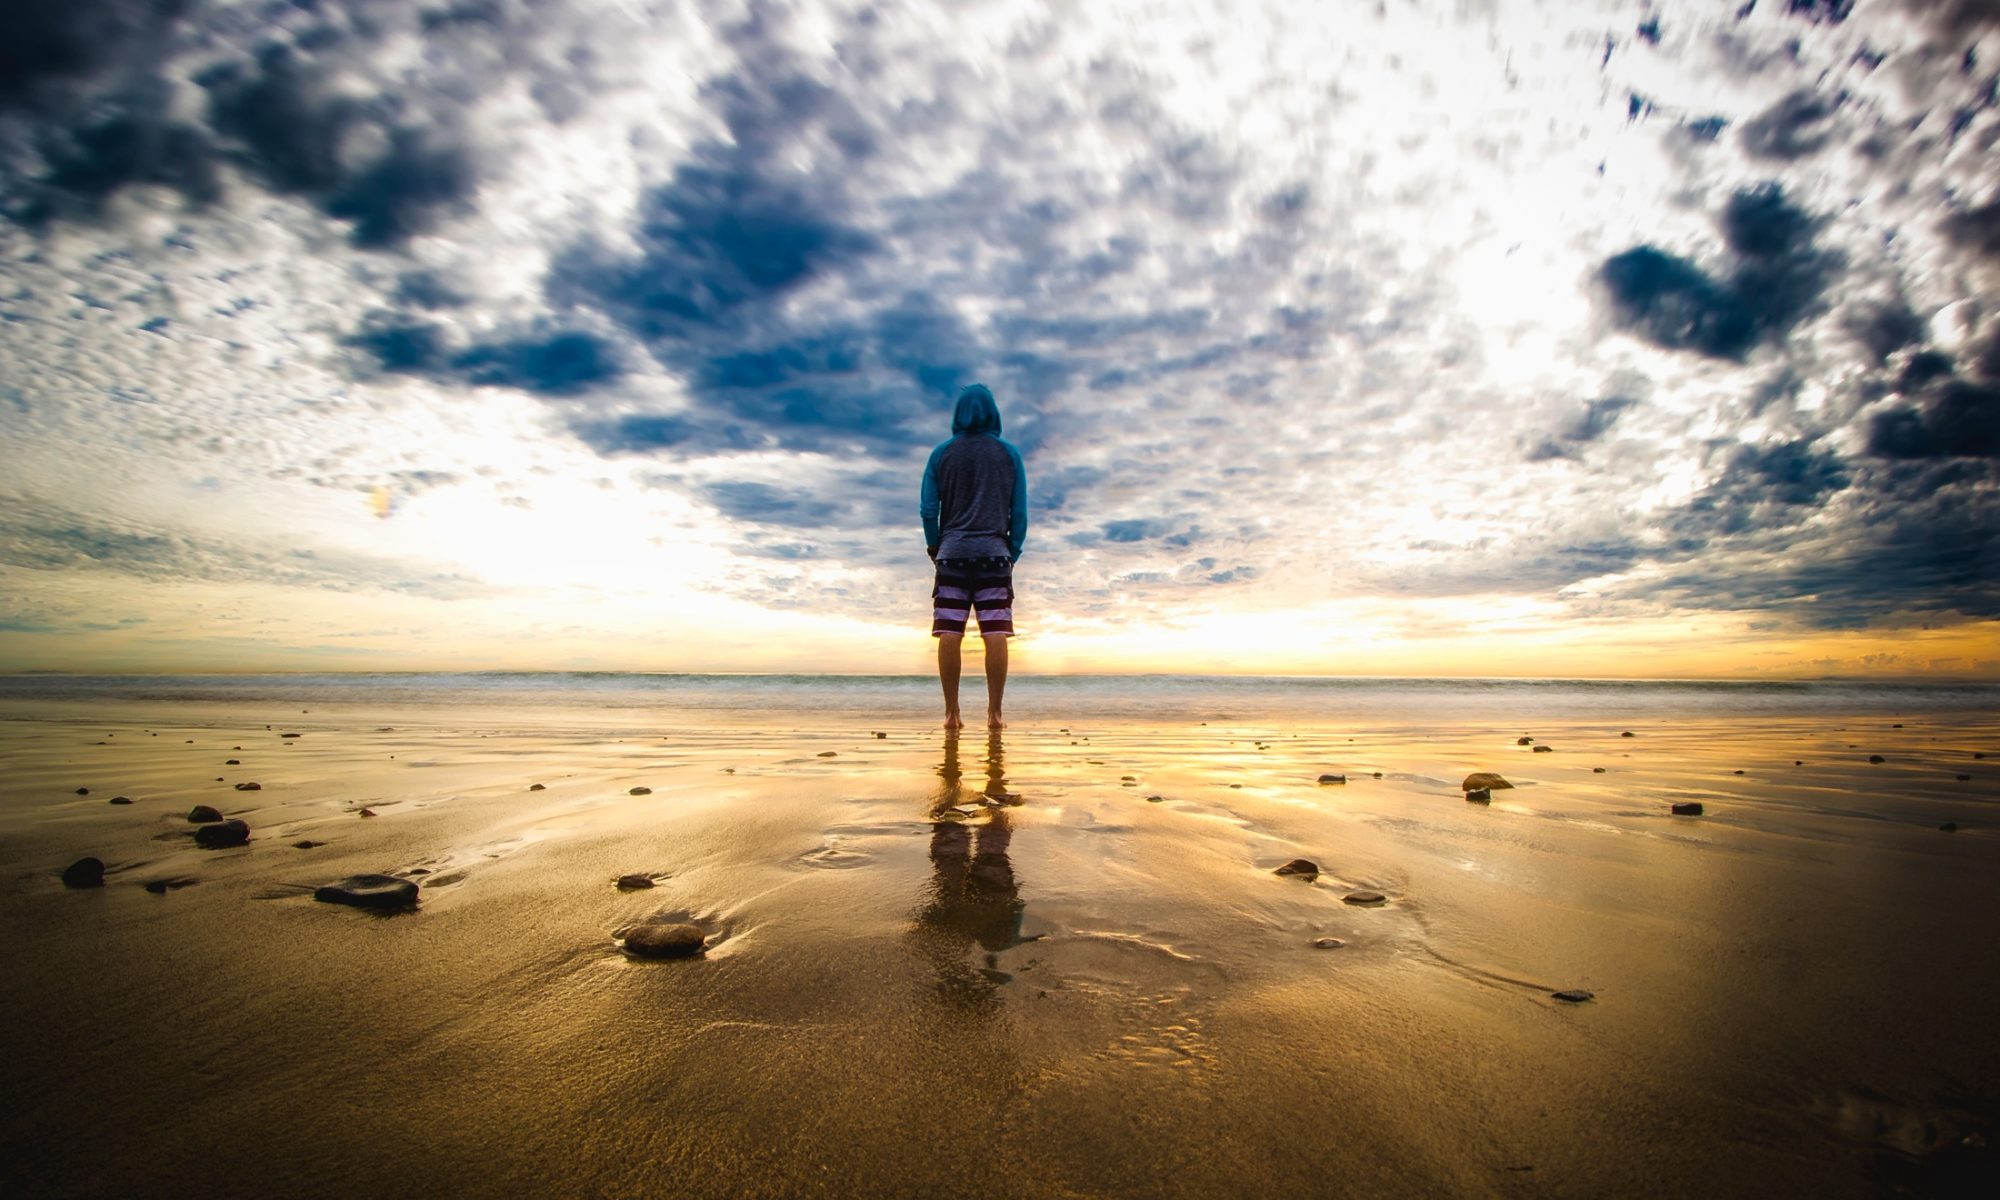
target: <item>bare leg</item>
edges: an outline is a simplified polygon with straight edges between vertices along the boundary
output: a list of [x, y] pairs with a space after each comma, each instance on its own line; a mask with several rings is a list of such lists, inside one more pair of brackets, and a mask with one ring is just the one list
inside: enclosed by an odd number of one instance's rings
[[962, 634], [947, 634], [938, 635], [938, 669], [945, 700], [946, 714], [944, 729], [956, 729], [962, 727], [959, 704], [959, 686], [961, 670]]
[[989, 727], [997, 729], [1006, 727], [1002, 715], [1002, 705], [1008, 670], [1008, 645], [1010, 638], [1003, 634], [983, 635], [985, 650], [985, 670], [987, 686]]

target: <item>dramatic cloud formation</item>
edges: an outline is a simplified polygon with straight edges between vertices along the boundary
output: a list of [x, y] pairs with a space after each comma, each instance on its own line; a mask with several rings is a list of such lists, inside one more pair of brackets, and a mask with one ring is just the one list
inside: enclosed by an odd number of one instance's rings
[[402, 665], [917, 670], [929, 581], [915, 511], [918, 472], [962, 383], [986, 381], [1029, 465], [1033, 530], [1021, 569], [1022, 621], [1048, 667], [1603, 673], [2000, 673], [2000, 170], [2000, 20], [1986, 3], [1813, 2], [1046, 5], [473, 0], [21, 0], [0, 19], [0, 666]]

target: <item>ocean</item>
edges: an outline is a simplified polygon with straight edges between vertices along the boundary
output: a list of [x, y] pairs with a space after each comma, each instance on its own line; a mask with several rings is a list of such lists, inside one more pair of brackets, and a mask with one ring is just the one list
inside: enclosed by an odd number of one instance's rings
[[[2000, 684], [1926, 684], [1855, 681], [1742, 681], [1223, 676], [1209, 675], [1022, 675], [1010, 681], [1007, 696], [1010, 718], [1021, 720], [1290, 720], [1310, 723], [1491, 720], [1509, 724], [1538, 719], [1656, 719], [1680, 716], [1890, 716], [1915, 713], [2000, 712]], [[287, 673], [212, 675], [103, 675], [25, 674], [0, 676], [0, 701], [127, 702], [373, 706], [585, 711], [746, 716], [776, 711], [859, 718], [926, 716], [940, 705], [936, 678], [912, 675], [715, 675], [619, 672]], [[968, 670], [961, 696], [974, 709], [983, 701], [983, 679]]]

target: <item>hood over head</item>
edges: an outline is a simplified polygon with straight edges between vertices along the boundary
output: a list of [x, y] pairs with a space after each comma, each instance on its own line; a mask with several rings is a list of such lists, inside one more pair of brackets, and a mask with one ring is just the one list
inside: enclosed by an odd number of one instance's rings
[[1002, 426], [1000, 413], [992, 393], [984, 384], [974, 383], [962, 389], [957, 399], [952, 426], [953, 435], [986, 433], [998, 436], [1001, 432]]

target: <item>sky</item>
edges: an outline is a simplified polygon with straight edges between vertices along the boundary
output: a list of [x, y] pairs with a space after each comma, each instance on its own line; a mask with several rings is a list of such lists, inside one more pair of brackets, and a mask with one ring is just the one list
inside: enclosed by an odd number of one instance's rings
[[0, 670], [159, 671], [523, 669], [901, 673], [927, 670], [930, 572], [916, 510], [920, 472], [964, 383], [986, 382], [1028, 467], [1031, 529], [1017, 573], [1015, 669], [1401, 675], [2000, 678], [2000, 4], [1987, 0], [1736, 0], [1700, 2], [664, 3], [647, 0], [13, 0], [0, 8]]

